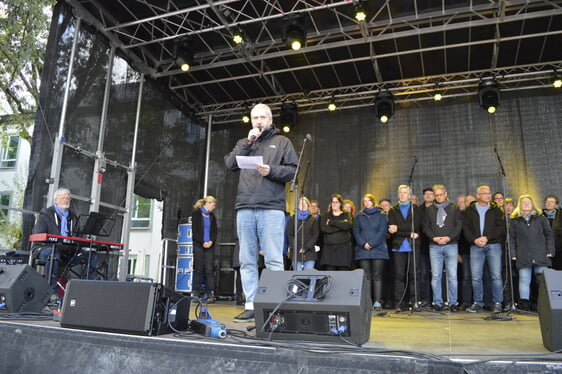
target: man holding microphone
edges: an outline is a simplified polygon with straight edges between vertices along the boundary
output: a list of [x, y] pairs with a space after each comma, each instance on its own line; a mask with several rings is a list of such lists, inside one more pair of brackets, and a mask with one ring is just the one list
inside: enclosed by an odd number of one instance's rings
[[[271, 108], [264, 104], [257, 104], [251, 111], [252, 128], [247, 137], [239, 140], [232, 151], [224, 157], [227, 169], [240, 172], [237, 197], [235, 202], [237, 231], [240, 247], [240, 269], [243, 291], [246, 296], [245, 311], [233, 319], [237, 322], [254, 322], [254, 299], [258, 284], [258, 252], [263, 251], [266, 268], [276, 271], [283, 271], [283, 248], [285, 228], [285, 183], [292, 180], [297, 169], [298, 157], [290, 140], [280, 134], [273, 124]], [[263, 165], [258, 165], [253, 169], [240, 169], [235, 156], [263, 156]]]

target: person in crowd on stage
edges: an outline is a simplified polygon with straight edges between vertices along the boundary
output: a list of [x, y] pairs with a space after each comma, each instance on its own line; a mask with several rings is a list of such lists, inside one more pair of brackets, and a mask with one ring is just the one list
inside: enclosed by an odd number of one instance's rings
[[493, 196], [492, 201], [495, 202], [498, 207], [503, 211], [504, 209], [505, 197], [503, 193], [501, 192], [495, 192]]
[[466, 195], [465, 200], [466, 207], [468, 207], [470, 206], [472, 202], [476, 201], [476, 197], [472, 195]]
[[544, 200], [545, 210], [544, 208], [543, 213], [547, 218], [552, 229], [554, 238], [555, 248], [555, 255], [552, 259], [552, 268], [556, 270], [562, 270], [562, 210], [559, 206], [559, 198], [555, 195], [547, 195]]
[[515, 203], [513, 199], [511, 198], [507, 198], [505, 199], [504, 208], [505, 206], [506, 219], [508, 219], [509, 220], [511, 215], [515, 209]]
[[418, 205], [419, 205], [419, 200], [417, 196], [412, 194], [410, 200], [413, 204]]
[[319, 221], [321, 216], [321, 212], [319, 203], [317, 200], [313, 200], [310, 202], [310, 206], [309, 211], [312, 216], [317, 220]]
[[355, 218], [353, 229], [356, 244], [355, 247], [355, 258], [358, 262], [360, 267], [365, 271], [367, 282], [371, 283], [371, 294], [374, 311], [381, 311], [383, 306], [383, 275], [384, 263], [389, 257], [386, 242], [386, 235], [388, 227], [387, 217], [376, 204], [376, 198], [371, 194], [365, 194], [362, 199], [362, 209]]
[[510, 238], [512, 259], [515, 260], [519, 275], [519, 308], [523, 310], [530, 310], [530, 286], [533, 271], [537, 279], [537, 284], [540, 284], [540, 279], [545, 269], [551, 266], [551, 259], [555, 254], [553, 234], [547, 218], [543, 215], [541, 209], [535, 206], [534, 202], [530, 195], [520, 195], [517, 207], [511, 216], [511, 221], [509, 231]]
[[344, 199], [346, 200], [343, 200], [343, 211], [350, 213], [354, 218], [355, 215], [356, 208], [354, 202], [348, 199]]
[[[261, 248], [264, 254], [265, 264], [268, 269], [276, 271], [283, 271], [283, 247], [285, 231], [285, 213], [286, 208], [285, 183], [291, 181], [297, 171], [298, 157], [290, 140], [280, 134], [273, 124], [271, 108], [264, 104], [257, 104], [251, 111], [252, 128], [247, 137], [239, 140], [232, 151], [224, 157], [227, 169], [235, 171], [240, 170], [238, 189], [235, 205], [238, 236], [240, 244], [240, 270], [244, 293], [246, 296], [245, 311], [235, 318], [234, 322], [253, 322], [255, 317], [254, 312], [254, 300], [258, 283], [258, 253]], [[263, 156], [263, 164], [251, 169], [240, 169], [237, 162], [237, 156]]]
[[455, 204], [450, 202], [445, 186], [440, 184], [432, 186], [435, 198], [435, 203], [426, 210], [424, 217], [424, 231], [430, 241], [429, 247], [431, 264], [433, 300], [435, 310], [440, 311], [444, 308], [444, 304], [442, 294], [442, 277], [443, 263], [445, 265], [447, 280], [448, 307], [451, 312], [456, 312], [459, 310], [457, 302], [458, 294], [457, 268], [458, 254], [458, 242], [462, 229], [462, 218], [460, 209]]
[[[420, 308], [428, 308], [431, 304], [431, 269], [429, 251], [430, 240], [422, 230], [420, 237], [420, 261], [419, 259], [420, 267]], [[420, 206], [420, 210], [424, 216], [428, 207], [433, 206], [434, 200], [434, 193], [432, 187], [426, 187], [423, 191], [423, 197], [424, 203]], [[423, 216], [422, 221], [423, 223]]]
[[[388, 214], [389, 227], [388, 229], [392, 236], [392, 259], [394, 267], [394, 304], [395, 309], [407, 309], [411, 307], [415, 307], [416, 298], [419, 294], [419, 266], [420, 236], [423, 215], [417, 206], [410, 201], [411, 193], [411, 188], [407, 185], [400, 185], [398, 188], [398, 197], [399, 201], [392, 207]], [[408, 291], [409, 293], [409, 306], [403, 302]]]
[[215, 245], [217, 237], [217, 221], [214, 212], [217, 202], [216, 198], [212, 196], [207, 196], [198, 200], [194, 206], [195, 210], [192, 214], [192, 229], [193, 251], [193, 275], [192, 282], [195, 295], [200, 296], [199, 291], [199, 286], [204, 274], [206, 276], [209, 292], [207, 303], [215, 303], [215, 279], [213, 266], [214, 260]]
[[[61, 265], [74, 265], [83, 264], [84, 268], [82, 276], [93, 280], [99, 257], [95, 250], [85, 249], [79, 250], [75, 244], [64, 244], [64, 240], [62, 245], [45, 245], [38, 247], [39, 251], [37, 257], [45, 263], [45, 273], [47, 278], [51, 274], [50, 284], [53, 289], [55, 298], [57, 295], [57, 275]], [[54, 203], [53, 205], [41, 211], [32, 230], [32, 234], [38, 234], [43, 233], [70, 237], [78, 228], [76, 227], [78, 219], [76, 215], [70, 210], [71, 196], [71, 191], [65, 188], [60, 188], [55, 191], [53, 199]], [[54, 252], [53, 264], [51, 270], [51, 254]]]
[[295, 215], [291, 216], [287, 226], [287, 234], [289, 241], [289, 256], [293, 261], [293, 269], [299, 271], [303, 270], [314, 269], [317, 256], [315, 249], [320, 232], [319, 221], [309, 212], [310, 202], [306, 197], [299, 198], [299, 205], [296, 213], [297, 225], [297, 259], [294, 258]]
[[[467, 242], [463, 232], [461, 230], [461, 235], [459, 236], [458, 247], [458, 258], [457, 260], [460, 265], [458, 273], [458, 277], [461, 279], [459, 297], [461, 303], [458, 310], [466, 310], [470, 305], [472, 301], [472, 278], [470, 270], [470, 244]], [[463, 214], [467, 206], [466, 200], [466, 196], [462, 195], [457, 198], [457, 205], [462, 214]]]
[[389, 214], [388, 213], [392, 207], [392, 204], [390, 200], [386, 198], [379, 200], [379, 205], [382, 210], [385, 214]]
[[[384, 265], [383, 274], [383, 285], [384, 283], [383, 296], [384, 301], [383, 308], [386, 309], [392, 309], [394, 306], [394, 288], [393, 267], [392, 258], [389, 253], [389, 260], [385, 261]], [[388, 216], [388, 214], [392, 206], [390, 199], [384, 198], [379, 201], [379, 205], [382, 210], [382, 212]], [[389, 252], [392, 247], [392, 242], [390, 233], [387, 232], [386, 236], [386, 240], [387, 246]]]
[[474, 303], [466, 310], [470, 312], [479, 312], [483, 306], [483, 294], [482, 277], [484, 265], [487, 262], [492, 280], [492, 291], [493, 313], [501, 313], [503, 300], [502, 263], [502, 246], [506, 237], [506, 229], [503, 212], [491, 199], [491, 189], [487, 186], [480, 186], [477, 190], [477, 201], [472, 203], [465, 211], [463, 217], [463, 231], [466, 239], [471, 245], [470, 257]]
[[323, 245], [321, 259], [321, 264], [325, 270], [351, 270], [353, 261], [353, 250], [351, 242], [353, 223], [353, 216], [348, 212], [343, 211], [343, 200], [341, 194], [333, 194], [331, 197], [331, 202], [326, 213], [321, 216], [320, 227], [323, 238]]

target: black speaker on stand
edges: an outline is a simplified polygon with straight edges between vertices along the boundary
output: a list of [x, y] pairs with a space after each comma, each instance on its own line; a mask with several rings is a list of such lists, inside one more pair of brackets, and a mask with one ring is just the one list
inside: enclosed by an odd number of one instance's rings
[[257, 337], [290, 340], [311, 340], [315, 341], [348, 342], [362, 345], [369, 340], [372, 310], [369, 285], [362, 269], [351, 271], [323, 271], [307, 270], [298, 272], [290, 271], [271, 271], [266, 269], [262, 272], [254, 302]]
[[538, 311], [542, 337], [544, 346], [551, 351], [557, 351], [562, 349], [562, 271], [550, 269], [546, 269], [543, 273], [541, 285], [539, 285], [538, 306]]
[[143, 335], [157, 335], [171, 332], [170, 324], [176, 330], [183, 331], [187, 329], [190, 303], [190, 299], [164, 287], [160, 283], [144, 282], [130, 282], [79, 280], [71, 280], [68, 284], [63, 304], [61, 319], [61, 326], [65, 327]]
[[33, 312], [38, 313], [42, 312], [43, 307], [48, 303], [50, 297], [53, 293], [53, 289], [49, 285], [46, 280], [29, 265], [17, 264], [19, 265], [4, 265], [0, 266], [0, 312], [16, 313], [27, 312]]

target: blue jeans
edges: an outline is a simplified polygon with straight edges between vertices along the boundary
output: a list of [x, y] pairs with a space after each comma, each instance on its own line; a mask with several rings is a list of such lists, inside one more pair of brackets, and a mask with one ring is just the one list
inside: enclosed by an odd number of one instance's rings
[[[81, 251], [74, 255], [66, 256], [61, 256], [61, 251], [57, 248], [54, 255], [50, 284], [56, 294], [57, 288], [57, 276], [61, 262], [71, 265], [83, 264], [84, 268], [82, 274], [82, 278], [93, 279], [99, 258], [99, 257], [96, 251]], [[50, 265], [50, 259], [52, 251], [52, 247], [45, 247], [40, 250], [37, 258], [45, 262], [45, 277], [49, 277]], [[87, 271], [87, 265], [89, 259], [90, 265], [90, 272]]]
[[445, 264], [447, 278], [448, 304], [452, 305], [457, 303], [458, 294], [457, 265], [458, 246], [456, 243], [453, 244], [440, 245], [436, 244], [430, 244], [430, 256], [432, 276], [431, 282], [433, 293], [433, 301], [436, 305], [443, 306], [442, 289], [441, 285], [442, 281], [442, 276], [443, 264]]
[[518, 271], [519, 275], [519, 293], [520, 299], [529, 300], [530, 298], [530, 286], [532, 275], [532, 269], [536, 275], [542, 274], [547, 267], [545, 266], [532, 265], [531, 267], [520, 268]]
[[266, 268], [275, 271], [284, 271], [283, 258], [283, 248], [285, 232], [285, 215], [283, 211], [267, 209], [239, 209], [237, 212], [237, 230], [240, 247], [239, 257], [242, 286], [246, 299], [245, 310], [254, 310], [254, 300], [258, 285], [259, 277], [257, 264], [260, 249], [264, 255], [264, 260]]
[[492, 303], [503, 303], [503, 298], [502, 263], [502, 246], [499, 242], [493, 244], [488, 244], [483, 247], [479, 247], [475, 245], [471, 245], [470, 259], [472, 278], [473, 296], [474, 302], [481, 306], [483, 305], [483, 290], [482, 279], [484, 264], [487, 263], [491, 278], [492, 284]]
[[301, 261], [297, 261], [296, 264], [296, 271], [307, 270], [316, 268], [315, 267], [315, 260], [305, 260], [304, 263], [304, 268], [303, 266], [303, 262]]

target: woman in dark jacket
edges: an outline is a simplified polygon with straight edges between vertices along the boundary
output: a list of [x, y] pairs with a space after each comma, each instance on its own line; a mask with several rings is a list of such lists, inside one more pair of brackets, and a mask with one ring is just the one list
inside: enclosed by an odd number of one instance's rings
[[551, 259], [554, 255], [555, 251], [552, 231], [547, 218], [542, 215], [541, 209], [536, 207], [530, 195], [521, 195], [519, 199], [518, 205], [511, 217], [509, 232], [512, 253], [519, 273], [519, 307], [523, 310], [529, 310], [530, 284], [533, 269], [539, 284], [541, 275], [546, 268], [551, 266]]
[[194, 268], [192, 283], [193, 285], [193, 293], [197, 296], [199, 289], [199, 285], [203, 274], [206, 274], [208, 284], [210, 292], [207, 302], [212, 303], [215, 301], [214, 289], [215, 291], [215, 279], [213, 270], [214, 252], [217, 235], [217, 226], [216, 219], [213, 212], [216, 207], [217, 200], [212, 196], [208, 196], [199, 200], [194, 206], [195, 210], [192, 215], [193, 264]]
[[331, 202], [327, 212], [322, 215], [320, 224], [320, 228], [323, 235], [323, 245], [321, 259], [321, 264], [325, 270], [351, 270], [353, 258], [353, 250], [351, 244], [351, 235], [353, 224], [353, 217], [347, 212], [343, 211], [343, 201], [342, 196], [338, 194], [331, 195]]
[[355, 259], [359, 262], [359, 266], [365, 271], [367, 280], [372, 284], [371, 291], [372, 295], [373, 307], [375, 311], [382, 311], [383, 272], [385, 261], [389, 259], [386, 243], [386, 235], [388, 226], [387, 217], [376, 204], [376, 198], [371, 194], [364, 194], [362, 201], [363, 210], [355, 217], [353, 232], [356, 244], [355, 249]]
[[[310, 201], [305, 197], [299, 198], [299, 204], [296, 216], [297, 220], [297, 255], [296, 262], [293, 260], [293, 269], [298, 270], [303, 270], [314, 269], [315, 263], [317, 256], [315, 249], [319, 234], [319, 223], [313, 215], [309, 213]], [[289, 242], [289, 258], [293, 258], [294, 254], [295, 214], [290, 219], [287, 226], [287, 235]]]

